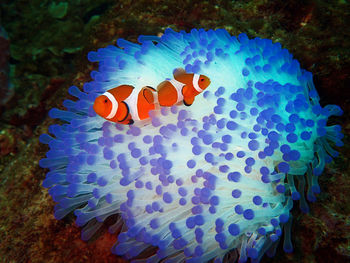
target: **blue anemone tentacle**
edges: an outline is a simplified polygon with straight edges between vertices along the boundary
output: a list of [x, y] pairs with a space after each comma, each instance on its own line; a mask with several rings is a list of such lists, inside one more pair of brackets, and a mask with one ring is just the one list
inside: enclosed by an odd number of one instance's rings
[[[342, 110], [336, 105], [321, 106], [310, 72], [301, 69], [298, 61], [278, 43], [259, 38], [250, 39], [244, 33], [235, 38], [224, 29], [212, 30], [194, 29], [189, 33], [167, 29], [162, 36], [139, 36], [140, 45], [119, 39], [116, 46], [110, 46], [88, 53], [88, 60], [99, 63], [98, 71], [91, 72], [92, 81], [84, 84], [83, 91], [73, 85], [68, 92], [77, 99], [62, 102], [66, 110], [52, 109], [49, 117], [61, 119], [65, 124], [50, 126], [48, 135], [41, 135], [40, 140], [51, 148], [40, 162], [41, 166], [50, 170], [43, 183], [56, 202], [55, 215], [58, 220], [74, 210], [78, 226], [85, 226], [81, 237], [88, 240], [108, 217], [117, 213], [121, 216], [110, 228], [110, 233], [122, 229], [111, 252], [139, 262], [205, 262], [211, 260], [218, 262], [231, 260], [259, 262], [263, 255], [274, 256], [279, 239], [284, 238], [284, 251], [292, 253], [291, 228], [293, 200], [298, 201], [302, 212], [310, 211], [306, 199], [313, 202], [320, 191], [318, 177], [330, 161], [339, 154], [331, 146], [342, 146], [341, 126], [327, 126], [328, 117], [342, 115]], [[184, 68], [187, 72], [207, 75], [211, 81], [210, 87], [196, 98], [192, 106], [179, 105], [158, 109], [150, 113], [151, 118], [129, 126], [111, 123], [96, 115], [92, 108], [95, 98], [109, 89], [125, 84], [131, 85], [138, 89], [147, 86], [155, 87], [166, 79], [171, 79], [175, 68]], [[158, 251], [150, 255], [146, 253], [153, 245]]]

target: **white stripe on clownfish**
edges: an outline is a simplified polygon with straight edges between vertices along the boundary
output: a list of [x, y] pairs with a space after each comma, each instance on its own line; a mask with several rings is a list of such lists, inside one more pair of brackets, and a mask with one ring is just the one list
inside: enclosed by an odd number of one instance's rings
[[203, 92], [203, 89], [200, 88], [198, 82], [199, 84], [199, 79], [200, 75], [198, 74], [194, 74], [192, 83], [194, 88], [195, 88], [196, 91], [200, 93]]
[[138, 90], [134, 88], [128, 98], [123, 101], [128, 105], [128, 106], [130, 114], [133, 120], [140, 120], [140, 118], [138, 112], [138, 100], [139, 90]]
[[179, 102], [183, 100], [183, 97], [182, 90], [185, 85], [184, 83], [180, 82], [175, 79], [170, 79], [172, 80], [168, 80], [173, 86], [176, 89], [177, 93], [177, 102]]
[[107, 117], [105, 118], [110, 119], [111, 119], [116, 115], [118, 108], [118, 103], [114, 96], [110, 93], [109, 92], [105, 92], [103, 95], [107, 97], [111, 102], [112, 103], [112, 107], [111, 111]]

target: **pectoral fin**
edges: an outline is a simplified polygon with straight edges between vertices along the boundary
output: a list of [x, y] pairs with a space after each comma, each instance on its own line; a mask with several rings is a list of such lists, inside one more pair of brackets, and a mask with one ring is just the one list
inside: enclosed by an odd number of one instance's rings
[[189, 89], [187, 85], [185, 85], [182, 89], [181, 91], [183, 96], [185, 97], [189, 95], [186, 94], [188, 93], [188, 89]]
[[142, 93], [144, 97], [149, 104], [154, 104], [154, 95], [155, 89], [151, 88], [153, 87], [144, 87]]
[[117, 121], [119, 122], [123, 122], [127, 119], [130, 114], [129, 113], [129, 108], [127, 104], [123, 101], [119, 104], [119, 108], [118, 110], [119, 114], [118, 115], [120, 116], [117, 116]]

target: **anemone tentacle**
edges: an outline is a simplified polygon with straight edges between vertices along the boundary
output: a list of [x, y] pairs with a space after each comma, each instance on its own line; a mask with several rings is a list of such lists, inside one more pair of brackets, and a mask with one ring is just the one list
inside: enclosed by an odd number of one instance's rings
[[[338, 154], [330, 145], [342, 146], [341, 126], [326, 126], [329, 116], [343, 114], [337, 105], [320, 106], [319, 97], [313, 83], [311, 73], [300, 68], [299, 62], [278, 43], [259, 38], [249, 39], [244, 33], [235, 38], [224, 29], [212, 30], [194, 29], [189, 33], [167, 29], [162, 36], [139, 36], [140, 45], [119, 39], [116, 46], [109, 46], [87, 54], [90, 61], [99, 63], [99, 70], [91, 72], [92, 81], [83, 85], [84, 92], [73, 86], [68, 91], [77, 101], [67, 100], [63, 103], [67, 110], [52, 109], [49, 116], [63, 120], [64, 125], [52, 125], [49, 130], [50, 135], [42, 135], [40, 141], [50, 146], [47, 156], [39, 162], [41, 166], [50, 169], [43, 183], [56, 202], [55, 215], [58, 220], [74, 210], [79, 226], [85, 226], [82, 235], [85, 240], [91, 237], [105, 219], [115, 213], [122, 216], [110, 229], [111, 233], [122, 228], [112, 252], [138, 262], [196, 262], [233, 260], [258, 262], [264, 254], [273, 255], [284, 230], [284, 250], [289, 253], [293, 250], [290, 231], [292, 218], [290, 213], [294, 200], [299, 200], [299, 206], [305, 213], [309, 210], [306, 199], [313, 202], [320, 191], [318, 177], [329, 162]], [[180, 105], [153, 111], [150, 119], [128, 126], [108, 122], [96, 115], [91, 107], [95, 98], [107, 90], [123, 84], [134, 85], [138, 90], [145, 86], [155, 87], [167, 78], [172, 78], [173, 71], [181, 66], [188, 72], [204, 74], [210, 78], [211, 84], [204, 93], [198, 96], [192, 106]], [[152, 247], [157, 247], [157, 252], [149, 256], [146, 252]]]

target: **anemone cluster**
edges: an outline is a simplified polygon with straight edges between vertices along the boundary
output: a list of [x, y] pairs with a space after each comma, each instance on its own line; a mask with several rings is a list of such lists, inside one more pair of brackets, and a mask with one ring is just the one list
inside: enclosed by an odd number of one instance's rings
[[[135, 262], [199, 262], [248, 261], [258, 262], [265, 253], [272, 257], [280, 239], [284, 238], [284, 250], [291, 253], [291, 209], [295, 200], [304, 212], [308, 211], [307, 200], [314, 202], [319, 191], [318, 178], [324, 168], [338, 153], [329, 144], [342, 145], [339, 125], [327, 126], [327, 120], [332, 115], [342, 115], [341, 109], [334, 105], [320, 106], [319, 97], [313, 83], [311, 73], [303, 69], [287, 50], [267, 39], [249, 39], [244, 33], [236, 37], [223, 30], [193, 30], [189, 33], [182, 31], [178, 33], [169, 29], [161, 36], [140, 36], [137, 44], [119, 39], [116, 46], [109, 46], [87, 54], [90, 61], [99, 63], [98, 71], [91, 72], [92, 81], [84, 84], [83, 91], [73, 85], [68, 92], [78, 100], [65, 100], [63, 104], [67, 110], [52, 109], [49, 116], [62, 120], [63, 124], [50, 126], [48, 135], [41, 135], [41, 142], [48, 144], [50, 148], [40, 165], [50, 170], [43, 184], [56, 202], [55, 216], [58, 220], [74, 210], [77, 225], [83, 226], [82, 239], [89, 239], [109, 216], [118, 214], [116, 222], [109, 228], [111, 232], [119, 231], [118, 240], [111, 251]], [[95, 98], [107, 90], [123, 84], [134, 85], [138, 90], [145, 86], [154, 86], [171, 76], [174, 68], [184, 67], [187, 72], [203, 74], [211, 78], [211, 84], [205, 92], [198, 96], [192, 106], [179, 105], [169, 108], [163, 107], [150, 113], [151, 118], [128, 126], [109, 122], [96, 115], [92, 108]]]

